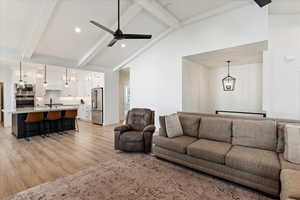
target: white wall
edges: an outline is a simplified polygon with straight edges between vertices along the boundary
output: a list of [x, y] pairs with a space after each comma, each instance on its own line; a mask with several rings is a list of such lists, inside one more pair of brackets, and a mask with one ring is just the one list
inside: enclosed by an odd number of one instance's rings
[[231, 47], [266, 40], [268, 36], [268, 17], [266, 9], [261, 9], [255, 5], [251, 5], [246, 7], [229, 12], [222, 15], [213, 17], [197, 23], [184, 27], [169, 35], [130, 63], [128, 65], [131, 69], [130, 78], [132, 93], [132, 103], [131, 107], [147, 107], [156, 111], [156, 117], [163, 114], [173, 113], [182, 109], [182, 66], [181, 57], [189, 55], [198, 54], [204, 52]]
[[210, 107], [209, 74], [209, 69], [196, 63], [186, 59], [182, 59], [182, 63], [182, 111], [189, 112], [210, 113]]
[[124, 120], [125, 118], [126, 103], [125, 100], [125, 88], [128, 87], [129, 87], [130, 83], [130, 79], [129, 81], [130, 75], [129, 70], [121, 70], [119, 73], [119, 115], [120, 120]]
[[104, 98], [104, 125], [108, 125], [115, 124], [119, 122], [119, 72], [108, 71], [106, 72], [105, 73], [105, 79]]
[[[7, 110], [11, 110], [13, 107], [13, 85], [12, 83], [13, 71], [9, 68], [5, 66], [0, 63], [0, 82], [4, 83], [4, 109]], [[4, 114], [4, 126], [6, 127], [10, 127], [12, 122], [11, 119], [11, 114], [6, 112]]]
[[210, 70], [210, 76], [209, 80], [210, 90], [209, 88], [211, 98], [209, 102], [211, 102], [211, 113], [213, 113], [217, 110], [223, 110], [253, 112], [262, 112], [262, 66], [261, 62], [256, 64], [252, 64], [236, 66], [232, 66], [230, 69], [230, 75], [236, 78], [236, 85], [234, 91], [227, 92], [223, 91], [222, 80], [227, 74], [227, 68], [226, 66], [215, 68]]
[[264, 111], [265, 109], [270, 117], [300, 119], [300, 45], [300, 41], [299, 37], [300, 33], [300, 15], [271, 15], [269, 21], [269, 51], [265, 52], [264, 57], [264, 67], [263, 76], [264, 82], [263, 101]]

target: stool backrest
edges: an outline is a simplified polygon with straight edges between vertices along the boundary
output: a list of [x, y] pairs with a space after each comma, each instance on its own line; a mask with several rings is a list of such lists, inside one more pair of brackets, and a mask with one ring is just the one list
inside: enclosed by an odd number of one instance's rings
[[49, 111], [47, 114], [46, 120], [51, 120], [49, 121], [58, 120], [62, 118], [62, 116], [61, 111]]
[[67, 110], [65, 113], [64, 118], [67, 119], [75, 119], [77, 116], [77, 110]]
[[28, 113], [26, 118], [25, 123], [35, 123], [40, 122], [44, 120], [44, 113], [40, 112], [34, 112], [32, 113]]

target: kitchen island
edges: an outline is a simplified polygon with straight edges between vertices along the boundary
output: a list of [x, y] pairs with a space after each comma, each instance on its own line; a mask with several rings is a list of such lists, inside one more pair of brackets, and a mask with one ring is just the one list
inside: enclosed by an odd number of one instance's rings
[[76, 120], [74, 119], [62, 119], [54, 121], [49, 122], [51, 121], [44, 120], [44, 121], [40, 123], [36, 123], [26, 124], [25, 121], [29, 113], [40, 112], [44, 113], [44, 117], [46, 118], [48, 112], [51, 111], [60, 111], [63, 117], [65, 115], [66, 111], [71, 110], [78, 110], [78, 106], [56, 106], [51, 108], [49, 107], [41, 107], [25, 108], [17, 109], [10, 111], [12, 114], [12, 134], [18, 138], [18, 139], [23, 138], [27, 135], [27, 137], [30, 137], [38, 135], [48, 135], [52, 133], [62, 132], [76, 129]]

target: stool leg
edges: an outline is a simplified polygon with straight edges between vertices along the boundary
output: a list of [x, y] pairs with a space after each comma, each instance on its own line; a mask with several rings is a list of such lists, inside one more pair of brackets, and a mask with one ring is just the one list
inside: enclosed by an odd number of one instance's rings
[[78, 120], [79, 119], [75, 118], [75, 123], [76, 127], [75, 131], [78, 132], [79, 132], [79, 129]]
[[30, 140], [28, 136], [28, 127], [27, 123], [25, 123], [24, 132], [24, 139], [29, 142]]
[[62, 133], [59, 126], [61, 122], [61, 120], [56, 120], [57, 124], [56, 122], [56, 131], [59, 135], [63, 135], [63, 131]]
[[46, 137], [50, 137], [50, 133], [52, 125], [51, 127], [51, 121], [47, 121], [48, 123], [47, 132], [46, 133]]
[[[39, 125], [40, 135], [42, 138], [45, 138], [44, 131], [44, 123], [42, 120]], [[42, 127], [43, 127], [43, 128], [42, 129]]]

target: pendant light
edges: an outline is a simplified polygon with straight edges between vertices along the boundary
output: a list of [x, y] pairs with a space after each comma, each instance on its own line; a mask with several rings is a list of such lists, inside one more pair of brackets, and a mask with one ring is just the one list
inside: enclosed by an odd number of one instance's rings
[[66, 72], [65, 83], [65, 87], [68, 88], [69, 87], [68, 78], [68, 68], [66, 68]]
[[46, 87], [48, 86], [47, 77], [47, 67], [45, 64], [44, 69], [44, 81], [43, 86]]
[[224, 80], [222, 80], [223, 86], [223, 90], [226, 91], [234, 91], [235, 89], [236, 78], [235, 78], [231, 76], [230, 75], [230, 65], [231, 61], [227, 61], [228, 67], [228, 73], [226, 77], [222, 79]]
[[18, 87], [20, 88], [24, 88], [25, 84], [22, 78], [22, 62], [20, 62], [19, 69], [20, 76], [19, 77], [19, 82]]

